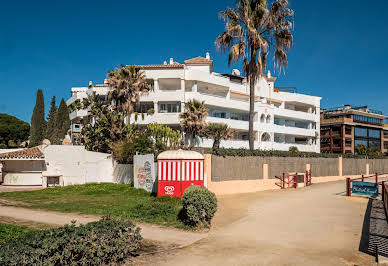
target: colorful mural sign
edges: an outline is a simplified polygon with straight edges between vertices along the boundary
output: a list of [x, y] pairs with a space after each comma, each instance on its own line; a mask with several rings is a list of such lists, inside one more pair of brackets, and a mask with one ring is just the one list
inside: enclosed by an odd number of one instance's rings
[[366, 182], [356, 181], [352, 181], [352, 193], [359, 194], [367, 195], [372, 196], [378, 196], [378, 184], [376, 183]]
[[134, 158], [134, 184], [135, 188], [140, 188], [144, 189], [149, 192], [156, 192], [156, 185], [154, 185], [156, 181], [155, 166], [154, 159], [154, 155], [152, 154], [149, 154], [145, 155], [135, 155]]

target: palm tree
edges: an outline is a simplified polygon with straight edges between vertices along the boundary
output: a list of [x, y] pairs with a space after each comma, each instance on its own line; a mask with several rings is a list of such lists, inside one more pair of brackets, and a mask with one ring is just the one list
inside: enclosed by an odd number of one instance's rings
[[181, 124], [184, 128], [185, 132], [189, 136], [190, 140], [190, 147], [194, 147], [196, 136], [200, 135], [203, 130], [205, 129], [206, 125], [205, 119], [208, 114], [207, 109], [204, 104], [206, 103], [193, 99], [185, 103], [185, 110], [180, 116], [181, 120]]
[[108, 99], [111, 103], [114, 110], [122, 113], [125, 115], [130, 115], [134, 110], [135, 105], [139, 103], [140, 97], [141, 95], [145, 95], [149, 93], [149, 91], [153, 89], [152, 85], [147, 82], [144, 72], [138, 69], [133, 66], [127, 66], [121, 65], [121, 68], [117, 68], [108, 72], [108, 76], [109, 78], [107, 82], [108, 85], [111, 89], [108, 95]]
[[221, 12], [220, 15], [225, 21], [226, 30], [218, 36], [215, 42], [216, 46], [224, 50], [229, 49], [229, 56], [228, 65], [236, 61], [243, 60], [243, 71], [246, 73], [250, 88], [249, 136], [249, 146], [252, 151], [254, 147], [253, 123], [254, 113], [255, 87], [256, 83], [266, 69], [267, 57], [270, 51], [274, 50], [274, 63], [281, 69], [287, 67], [288, 61], [286, 53], [289, 51], [293, 43], [292, 29], [293, 25], [291, 21], [293, 17], [294, 13], [288, 6], [288, 0], [275, 0], [269, 10], [267, 0], [238, 0], [235, 8], [229, 8], [225, 11]]
[[234, 131], [228, 125], [221, 123], [209, 123], [204, 131], [204, 135], [207, 137], [213, 138], [214, 140], [213, 145], [213, 149], [218, 149], [220, 145], [221, 140], [227, 140], [233, 137]]

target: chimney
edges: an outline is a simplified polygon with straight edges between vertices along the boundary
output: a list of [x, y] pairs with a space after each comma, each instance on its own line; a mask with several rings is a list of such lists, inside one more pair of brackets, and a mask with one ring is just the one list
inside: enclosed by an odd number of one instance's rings
[[93, 86], [93, 85], [92, 81], [89, 81], [89, 87]]
[[210, 55], [208, 51], [206, 54], [206, 59], [209, 60], [210, 60]]
[[170, 58], [170, 65], [172, 65], [174, 63], [173, 58]]
[[108, 79], [104, 79], [104, 84], [108, 84]]
[[268, 78], [271, 78], [271, 74], [270, 70], [268, 70], [267, 75]]
[[163, 64], [166, 65], [167, 65], [167, 62], [165, 60]]

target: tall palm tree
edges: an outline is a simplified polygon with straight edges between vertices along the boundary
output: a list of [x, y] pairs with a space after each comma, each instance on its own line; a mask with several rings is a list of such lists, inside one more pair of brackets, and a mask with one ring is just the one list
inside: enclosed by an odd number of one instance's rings
[[194, 147], [196, 136], [200, 135], [205, 128], [206, 124], [205, 120], [208, 114], [207, 109], [204, 104], [206, 103], [193, 99], [185, 103], [185, 110], [180, 116], [181, 120], [181, 124], [184, 129], [186, 134], [188, 134], [190, 141], [190, 147]]
[[150, 90], [153, 90], [152, 85], [147, 82], [144, 72], [138, 69], [133, 66], [127, 66], [121, 65], [121, 68], [116, 68], [108, 72], [108, 79], [107, 83], [111, 90], [108, 94], [108, 99], [111, 103], [115, 111], [122, 113], [125, 115], [130, 115], [134, 110], [135, 105], [139, 103], [140, 96], [148, 94]]
[[258, 80], [265, 71], [269, 52], [273, 49], [274, 55], [274, 63], [281, 69], [287, 67], [288, 63], [287, 54], [293, 43], [292, 27], [293, 27], [292, 21], [294, 13], [288, 6], [288, 0], [275, 0], [268, 9], [267, 0], [238, 0], [236, 7], [227, 9], [219, 14], [225, 21], [225, 31], [216, 38], [215, 45], [223, 50], [229, 49], [229, 56], [228, 65], [236, 61], [243, 60], [243, 71], [246, 73], [250, 88], [249, 136], [249, 145], [250, 149], [254, 149], [253, 121], [254, 115], [255, 85]]
[[204, 131], [204, 136], [209, 137], [214, 139], [213, 145], [213, 149], [218, 149], [220, 145], [221, 140], [227, 140], [233, 137], [233, 135], [235, 131], [228, 126], [228, 125], [221, 123], [209, 123]]

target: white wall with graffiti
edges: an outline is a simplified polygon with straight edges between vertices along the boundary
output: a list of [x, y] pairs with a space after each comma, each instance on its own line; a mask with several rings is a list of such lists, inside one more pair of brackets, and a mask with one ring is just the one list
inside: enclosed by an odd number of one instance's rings
[[112, 158], [113, 157], [109, 154], [88, 151], [82, 146], [49, 145], [39, 147], [44, 155], [44, 159], [28, 160], [12, 159], [1, 161], [2, 167], [2, 172], [0, 169], [0, 179], [3, 185], [29, 186], [34, 185], [39, 186], [43, 185], [44, 180], [43, 175], [54, 176], [60, 176], [61, 185], [69, 185], [91, 183], [100, 183], [104, 182], [121, 183], [129, 184], [133, 179], [133, 166], [117, 164]]
[[2, 163], [2, 180], [3, 184], [8, 185], [24, 185], [28, 186], [35, 185], [42, 185], [42, 173], [45, 169], [45, 160], [11, 160]]

